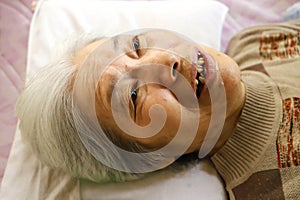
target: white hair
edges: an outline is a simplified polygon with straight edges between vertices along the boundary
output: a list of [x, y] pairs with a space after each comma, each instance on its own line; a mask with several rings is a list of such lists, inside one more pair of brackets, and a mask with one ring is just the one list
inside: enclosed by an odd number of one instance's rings
[[139, 175], [121, 172], [110, 168], [104, 165], [93, 157], [84, 146], [77, 133], [74, 122], [74, 117], [72, 113], [72, 95], [70, 87], [70, 81], [74, 75], [76, 67], [72, 59], [79, 50], [99, 38], [92, 35], [86, 36], [79, 36], [68, 40], [60, 56], [54, 60], [31, 80], [27, 84], [20, 96], [17, 102], [16, 108], [17, 114], [20, 120], [20, 129], [22, 134], [22, 138], [26, 144], [30, 146], [37, 157], [48, 166], [62, 170], [76, 177], [87, 179], [97, 182], [118, 181], [122, 181], [136, 179]]

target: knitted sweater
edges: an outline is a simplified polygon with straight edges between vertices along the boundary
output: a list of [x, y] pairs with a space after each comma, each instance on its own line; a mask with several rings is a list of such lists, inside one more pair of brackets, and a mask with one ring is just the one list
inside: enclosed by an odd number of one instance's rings
[[253, 200], [264, 199], [280, 200], [284, 199], [295, 200], [300, 199], [300, 82], [300, 20], [287, 23], [269, 25], [250, 28], [243, 31], [234, 37], [230, 44], [227, 52], [240, 66], [242, 73], [242, 78], [246, 87], [246, 98], [244, 107], [234, 133], [222, 148], [211, 158], [218, 171], [223, 178], [226, 184], [226, 188], [229, 194], [230, 199]]

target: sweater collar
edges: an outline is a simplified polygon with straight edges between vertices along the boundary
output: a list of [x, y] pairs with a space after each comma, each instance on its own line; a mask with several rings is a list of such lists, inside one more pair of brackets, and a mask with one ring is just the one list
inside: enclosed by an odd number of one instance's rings
[[255, 168], [266, 150], [270, 142], [274, 141], [278, 129], [281, 110], [280, 94], [275, 83], [267, 76], [262, 73], [251, 71], [241, 73], [246, 89], [246, 95], [245, 104], [233, 134], [223, 147], [215, 154], [211, 158], [216, 168], [225, 181], [228, 187], [233, 187], [240, 178], [250, 176], [250, 172]]

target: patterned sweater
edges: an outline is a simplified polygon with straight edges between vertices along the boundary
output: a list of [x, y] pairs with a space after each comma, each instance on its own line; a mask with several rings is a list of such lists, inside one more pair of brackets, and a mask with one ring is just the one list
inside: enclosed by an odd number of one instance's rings
[[227, 189], [230, 199], [253, 200], [264, 199], [280, 200], [287, 199], [292, 200], [296, 200], [300, 199], [300, 86], [300, 20], [287, 23], [269, 25], [250, 28], [243, 31], [234, 37], [229, 46], [227, 53], [239, 64], [242, 71], [242, 78], [246, 87], [246, 101], [241, 115], [235, 130], [232, 136], [220, 150], [211, 158], [218, 171], [225, 181]]

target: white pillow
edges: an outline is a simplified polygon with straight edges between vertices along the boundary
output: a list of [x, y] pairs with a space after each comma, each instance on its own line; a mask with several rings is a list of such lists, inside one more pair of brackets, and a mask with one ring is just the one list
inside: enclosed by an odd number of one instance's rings
[[[33, 17], [30, 31], [27, 70], [27, 77], [34, 74], [49, 62], [53, 49], [62, 41], [78, 32], [96, 32], [108, 36], [138, 28], [163, 28], [173, 30], [189, 37], [196, 42], [204, 44], [219, 50], [223, 23], [228, 8], [217, 1], [208, 0], [204, 1], [133, 1], [67, 0], [40, 0]], [[226, 199], [226, 194], [222, 181], [210, 162], [203, 160], [177, 173], [173, 171], [161, 171], [152, 177], [133, 182], [103, 185], [81, 182], [80, 191], [82, 199], [154, 199], [203, 199], [210, 200]], [[36, 197], [39, 191], [33, 191], [39, 186], [34, 187], [30, 182], [36, 174], [32, 166], [35, 162], [25, 162], [28, 158], [27, 151], [21, 141], [19, 130], [17, 130], [15, 139], [7, 166], [6, 173], [3, 180], [2, 197], [8, 197], [12, 199], [17, 199], [25, 197]], [[18, 193], [10, 188], [18, 188]]]
[[221, 35], [223, 23], [228, 9], [225, 5], [219, 2], [210, 0], [194, 1], [112, 1], [90, 0], [86, 1], [82, 0], [41, 0], [32, 21], [29, 39], [29, 50], [27, 72], [31, 74], [48, 63], [54, 47], [64, 39], [78, 32], [96, 32], [101, 35], [105, 36], [109, 36], [139, 28], [160, 28], [169, 29], [185, 35], [196, 42], [201, 43], [219, 50], [221, 43]]

